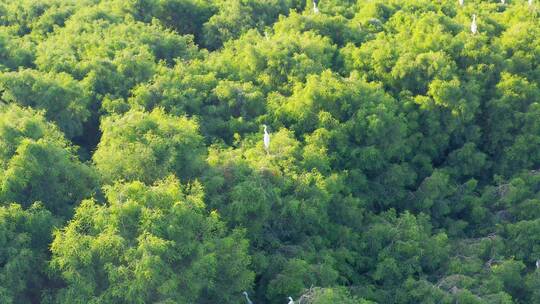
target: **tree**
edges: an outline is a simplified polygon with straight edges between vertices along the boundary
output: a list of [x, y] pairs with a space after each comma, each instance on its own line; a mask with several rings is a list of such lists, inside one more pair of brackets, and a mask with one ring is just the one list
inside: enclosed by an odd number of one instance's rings
[[173, 303], [237, 303], [241, 292], [251, 286], [254, 274], [248, 269], [250, 261], [247, 251], [248, 244], [240, 230], [228, 231], [216, 212], [205, 214], [202, 188], [196, 183], [185, 186], [180, 185], [177, 179], [170, 177], [151, 186], [147, 186], [139, 182], [116, 184], [106, 188], [107, 205], [100, 205], [94, 200], [86, 200], [77, 209], [73, 220], [64, 228], [56, 233], [51, 249], [53, 253], [51, 267], [60, 274], [67, 286], [58, 293], [57, 303], [146, 303], [150, 302]]
[[[330, 165], [337, 170], [346, 170], [350, 180], [350, 188], [356, 195], [365, 195], [371, 199], [372, 204], [388, 206], [403, 199], [405, 195], [404, 187], [414, 182], [414, 171], [404, 162], [411, 151], [407, 137], [406, 120], [398, 112], [397, 102], [390, 96], [381, 92], [380, 86], [376, 83], [368, 83], [355, 74], [347, 78], [326, 71], [322, 74], [309, 76], [306, 83], [296, 86], [291, 97], [274, 94], [269, 101], [269, 110], [277, 125], [282, 124], [289, 127], [301, 136], [315, 132], [328, 132], [324, 141], [320, 143], [331, 161]], [[370, 195], [371, 191], [379, 192], [379, 195]]]
[[342, 287], [337, 287], [333, 288], [311, 288], [304, 293], [298, 300], [298, 304], [331, 304], [335, 303], [352, 304], [369, 304], [374, 302], [372, 302], [352, 296], [346, 288]]
[[69, 144], [62, 134], [52, 123], [46, 122], [43, 114], [14, 105], [0, 107], [0, 145], [2, 149], [0, 153], [0, 202], [17, 202], [26, 207], [37, 201], [41, 201], [46, 209], [50, 210], [54, 215], [70, 216], [72, 207], [83, 199], [95, 192], [97, 185], [97, 179], [93, 169], [82, 163], [77, 158], [75, 148]]
[[[534, 303], [539, 302], [537, 261], [540, 257], [540, 89], [538, 4], [530, 6], [524, 1], [456, 1], [408, 0], [322, 0], [317, 13], [309, 0], [0, 0], [0, 207], [16, 202], [28, 213], [36, 200], [65, 228], [56, 234], [51, 277], [44, 277], [46, 253], [38, 256], [36, 277], [24, 272], [0, 282], [1, 301], [56, 303], [238, 303], [245, 288], [255, 303], [281, 304], [290, 296], [297, 301], [353, 303]], [[6, 224], [10, 246], [30, 234]], [[263, 147], [263, 124], [270, 134], [270, 147]], [[471, 17], [475, 14], [479, 31], [471, 33]], [[81, 164], [76, 155], [92, 163]]]
[[203, 26], [204, 36], [204, 45], [210, 49], [216, 49], [222, 46], [226, 42], [238, 38], [249, 30], [255, 28], [259, 30], [263, 30], [265, 26], [270, 25], [281, 15], [287, 15], [290, 10], [299, 9], [303, 2], [299, 0], [278, 0], [260, 1], [248, 0], [244, 1], [234, 0], [219, 0], [215, 2], [218, 9], [217, 13], [210, 18]]
[[26, 210], [16, 203], [5, 206], [0, 206], [0, 301], [7, 304], [24, 302], [29, 303], [38, 303], [46, 289], [51, 285], [47, 273], [47, 261], [50, 255], [49, 245], [52, 240], [52, 229], [57, 221], [41, 204], [35, 203]]
[[217, 56], [210, 56], [207, 64], [220, 75], [227, 75], [228, 79], [255, 83], [265, 93], [273, 91], [290, 91], [297, 82], [305, 81], [308, 75], [320, 73], [333, 64], [336, 53], [336, 48], [327, 37], [322, 37], [312, 32], [288, 32], [273, 36], [271, 40], [264, 39], [259, 32], [251, 30], [239, 39], [234, 41]]
[[520, 221], [514, 224], [510, 224], [506, 227], [508, 235], [508, 246], [510, 253], [519, 259], [531, 264], [535, 262], [540, 255], [540, 247], [537, 242], [538, 236], [537, 234], [540, 233], [540, 219], [534, 219], [536, 220]]
[[0, 27], [0, 71], [5, 70], [14, 70], [20, 67], [30, 67], [34, 56], [32, 53], [34, 46], [26, 39], [22, 39], [12, 33], [5, 27]]
[[228, 143], [232, 142], [235, 133], [241, 135], [258, 129], [255, 119], [264, 113], [265, 105], [264, 95], [257, 86], [250, 82], [233, 81], [224, 79], [220, 80], [213, 71], [202, 62], [198, 61], [188, 66], [179, 63], [173, 68], [155, 77], [150, 83], [140, 86], [133, 91], [133, 95], [128, 101], [128, 106], [122, 103], [114, 105], [113, 112], [120, 112], [127, 107], [151, 110], [157, 107], [162, 107], [168, 114], [197, 116], [201, 125], [201, 133], [206, 137], [210, 137], [213, 141], [221, 140]]
[[43, 110], [47, 119], [55, 122], [68, 138], [79, 136], [83, 133], [83, 125], [90, 116], [89, 105], [90, 100], [88, 94], [82, 86], [69, 75], [64, 73], [55, 74], [53, 73], [43, 73], [33, 70], [19, 70], [21, 71], [0, 74], [0, 91], [3, 91], [1, 98], [7, 102], [15, 103], [25, 107], [31, 107], [37, 110]]
[[93, 158], [97, 168], [104, 180], [108, 183], [118, 180], [134, 181], [139, 180], [150, 184], [172, 173], [185, 180], [189, 180], [198, 176], [204, 167], [206, 154], [202, 136], [199, 134], [197, 122], [189, 118], [167, 115], [162, 109], [156, 109], [149, 113], [137, 110], [133, 110], [122, 115], [115, 115], [105, 118], [102, 123], [103, 136]]
[[43, 71], [59, 73], [64, 72], [71, 74], [75, 79], [81, 81], [97, 101], [108, 95], [118, 98], [127, 98], [130, 90], [140, 83], [149, 80], [156, 71], [160, 60], [172, 65], [176, 59], [190, 59], [199, 55], [189, 36], [181, 36], [165, 28], [158, 23], [148, 24], [131, 20], [130, 22], [124, 23], [125, 12], [113, 2], [106, 1], [95, 6], [90, 6], [80, 10], [71, 17], [62, 28], [42, 41], [37, 49], [36, 64], [39, 69]]
[[130, 2], [127, 6], [136, 19], [146, 22], [151, 22], [152, 18], [156, 18], [166, 26], [173, 29], [180, 34], [190, 34], [194, 35], [196, 41], [203, 42], [203, 26], [217, 10], [215, 1], [189, 0], [168, 0], [162, 1], [140, 0]]
[[401, 285], [409, 278], [421, 273], [428, 274], [440, 271], [449, 255], [448, 237], [444, 233], [432, 234], [430, 225], [427, 217], [423, 215], [415, 216], [407, 212], [398, 217], [394, 211], [389, 211], [376, 220], [365, 233], [362, 239], [363, 247], [366, 252], [366, 258], [362, 271], [368, 271], [373, 280], [383, 289], [376, 301], [385, 302], [392, 298], [393, 293], [391, 289]]

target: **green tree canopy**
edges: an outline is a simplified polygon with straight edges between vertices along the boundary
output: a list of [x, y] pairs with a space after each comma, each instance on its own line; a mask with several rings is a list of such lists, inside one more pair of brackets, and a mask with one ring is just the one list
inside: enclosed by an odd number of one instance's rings
[[[4, 243], [18, 249], [0, 251], [0, 281], [0, 302], [19, 300], [34, 303], [239, 303], [245, 289], [255, 303], [285, 304], [289, 296], [302, 303], [445, 303], [518, 304], [539, 302], [540, 169], [540, 3], [523, 0], [465, 0], [462, 6], [455, 0], [320, 0], [315, 8], [312, 0], [0, 0], [0, 207], [22, 215], [20, 222], [30, 221], [33, 215], [49, 212], [58, 228], [52, 261], [44, 246], [26, 246], [25, 239], [42, 238], [50, 247], [52, 240], [22, 224], [6, 225]], [[29, 265], [39, 269], [32, 275], [21, 265], [22, 272], [8, 278], [21, 251], [37, 253]], [[263, 132], [269, 132], [270, 146], [263, 144]], [[478, 31], [470, 31], [474, 14]]]
[[181, 186], [177, 179], [170, 177], [149, 187], [139, 182], [112, 185], [106, 189], [107, 205], [101, 205], [93, 200], [84, 201], [77, 209], [73, 220], [63, 229], [57, 232], [52, 246], [53, 257], [50, 265], [61, 273], [67, 285], [58, 294], [57, 303], [146, 303], [151, 302], [174, 303], [237, 303], [241, 291], [249, 288], [253, 281], [253, 274], [248, 268], [250, 261], [247, 251], [248, 244], [239, 230], [229, 232], [215, 211], [208, 215], [204, 212], [203, 191], [199, 184]]
[[6, 73], [0, 74], [0, 89], [3, 93], [0, 97], [7, 102], [16, 103], [24, 107], [31, 107], [38, 110], [43, 110], [47, 119], [54, 121], [59, 128], [69, 138], [82, 135], [83, 125], [90, 115], [89, 106], [89, 98], [83, 87], [68, 74], [41, 73], [34, 70], [22, 70], [17, 72]]
[[41, 299], [48, 280], [47, 273], [47, 262], [49, 255], [49, 245], [52, 240], [52, 229], [56, 222], [52, 214], [39, 204], [34, 204], [25, 210], [19, 204], [12, 204], [7, 206], [0, 206], [0, 301], [7, 304], [24, 302], [29, 303], [37, 303]]
[[199, 134], [197, 122], [191, 119], [167, 115], [163, 110], [155, 109], [151, 113], [135, 110], [119, 115], [111, 116], [103, 120], [102, 125], [103, 136], [97, 150], [94, 155], [94, 161], [105, 182], [111, 182], [117, 180], [133, 181], [137, 180], [149, 183], [159, 180], [172, 173], [183, 179], [191, 179], [197, 176], [204, 167], [206, 150], [204, 145], [202, 136]]
[[63, 215], [69, 215], [73, 206], [93, 193], [96, 189], [97, 184], [96, 175], [92, 169], [78, 160], [75, 148], [68, 143], [56, 126], [45, 121], [43, 115], [37, 112], [14, 105], [0, 107], [0, 168], [0, 202], [17, 202], [26, 207], [37, 201], [41, 201], [45, 207], [54, 214]]

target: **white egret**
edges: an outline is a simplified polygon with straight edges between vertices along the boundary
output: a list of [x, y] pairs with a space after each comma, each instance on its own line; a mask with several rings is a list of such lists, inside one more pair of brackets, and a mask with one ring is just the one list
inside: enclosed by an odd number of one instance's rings
[[264, 147], [267, 153], [268, 153], [270, 142], [270, 136], [268, 132], [267, 131], [267, 126], [265, 125], [263, 125], [264, 129], [264, 134], [263, 139]]
[[248, 294], [245, 290], [243, 293], [243, 295], [244, 295], [246, 299], [248, 304], [253, 304], [253, 302], [249, 299]]
[[533, 0], [528, 0], [528, 5], [531, 6], [533, 5]]
[[539, 269], [540, 267], [540, 260], [537, 260], [536, 263], [536, 268]]
[[473, 17], [471, 25], [471, 32], [474, 34], [476, 34], [478, 29], [476, 21], [476, 16], [477, 15], [473, 14]]
[[505, 5], [503, 4], [505, 4], [505, 0], [501, 0], [501, 4]]
[[464, 5], [464, 0], [458, 0], [459, 5], [462, 6]]
[[294, 304], [293, 298], [292, 297], [288, 297], [289, 302], [287, 303], [290, 304]]
[[313, 0], [313, 9], [314, 13], [317, 13], [315, 14], [319, 13], [318, 4], [318, 0]]

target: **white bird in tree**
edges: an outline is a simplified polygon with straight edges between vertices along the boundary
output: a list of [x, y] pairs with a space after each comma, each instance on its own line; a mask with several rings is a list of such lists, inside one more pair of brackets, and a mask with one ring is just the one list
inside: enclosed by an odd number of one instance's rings
[[317, 13], [315, 14], [319, 13], [318, 4], [318, 0], [313, 0], [313, 9], [314, 13]]
[[267, 131], [267, 126], [265, 125], [263, 125], [264, 129], [264, 134], [263, 139], [264, 147], [267, 153], [268, 153], [270, 142], [270, 136], [268, 132]]
[[533, 5], [533, 0], [528, 0], [528, 5], [531, 6]]
[[505, 0], [501, 0], [501, 4], [505, 5], [503, 4], [505, 4]]
[[253, 302], [249, 299], [248, 294], [245, 290], [243, 293], [243, 295], [244, 295], [246, 299], [248, 304], [253, 304]]
[[288, 297], [289, 302], [287, 303], [290, 304], [294, 304], [294, 301], [292, 297]]
[[458, 0], [459, 5], [462, 6], [464, 5], [464, 0]]
[[536, 263], [536, 268], [539, 269], [540, 267], [540, 260], [537, 260]]
[[478, 30], [478, 29], [476, 21], [476, 16], [477, 15], [473, 14], [473, 17], [471, 25], [471, 32], [474, 34], [476, 34]]

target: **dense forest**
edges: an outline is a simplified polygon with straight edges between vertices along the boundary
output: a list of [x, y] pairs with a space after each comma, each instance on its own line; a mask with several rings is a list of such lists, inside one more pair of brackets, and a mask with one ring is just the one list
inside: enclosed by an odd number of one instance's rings
[[540, 303], [540, 0], [331, 0], [183, 0], [0, 0], [0, 303], [202, 303], [257, 303], [343, 304], [404, 303], [484, 304]]

